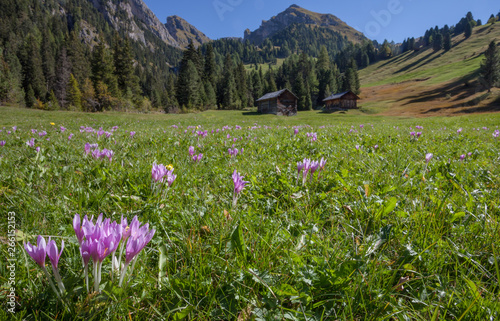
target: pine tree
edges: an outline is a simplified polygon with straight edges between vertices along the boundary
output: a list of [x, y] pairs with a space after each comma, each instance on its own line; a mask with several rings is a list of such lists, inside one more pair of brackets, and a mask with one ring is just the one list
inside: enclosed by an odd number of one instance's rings
[[320, 49], [320, 53], [317, 62], [317, 69], [320, 71], [328, 70], [330, 66], [330, 60], [327, 49], [325, 45], [322, 45]]
[[443, 35], [441, 33], [437, 33], [435, 37], [434, 36], [433, 45], [433, 49], [434, 51], [438, 51], [442, 49], [443, 45]]
[[139, 79], [134, 72], [133, 60], [129, 38], [121, 38], [116, 34], [115, 34], [113, 50], [114, 66], [115, 73], [117, 80], [118, 86], [121, 91], [122, 95], [128, 98], [134, 98], [130, 96], [139, 96], [140, 89], [138, 83]]
[[255, 106], [255, 101], [261, 97], [262, 97], [263, 93], [263, 89], [262, 84], [261, 77], [260, 77], [258, 72], [256, 71], [255, 70], [252, 74], [253, 97], [253, 102]]
[[86, 49], [83, 45], [78, 35], [78, 29], [75, 28], [74, 30], [70, 32], [69, 37], [66, 43], [67, 53], [70, 63], [72, 67], [72, 72], [79, 83], [83, 84], [90, 73], [90, 64], [86, 53]]
[[480, 71], [481, 79], [490, 93], [492, 87], [500, 86], [500, 54], [495, 41], [494, 40], [490, 42], [487, 50], [485, 52], [485, 58], [481, 64]]
[[243, 62], [239, 62], [237, 69], [236, 78], [236, 82], [239, 99], [241, 103], [240, 107], [243, 108], [247, 106], [247, 90], [248, 92], [247, 83], [247, 74]]
[[92, 82], [89, 78], [86, 78], [82, 86], [82, 108], [84, 111], [93, 112], [98, 111], [99, 107], [98, 106], [98, 100], [97, 102], [94, 86]]
[[278, 90], [277, 87], [274, 75], [273, 69], [271, 67], [266, 74], [267, 85], [266, 90], [267, 93], [271, 92], [275, 92]]
[[204, 84], [205, 90], [206, 99], [205, 104], [209, 109], [211, 109], [215, 107], [217, 103], [215, 90], [214, 89], [211, 82], [206, 81]]
[[209, 43], [206, 48], [205, 61], [204, 69], [203, 80], [212, 84], [215, 84], [216, 81], [217, 69], [214, 50], [212, 45]]
[[53, 90], [50, 93], [46, 106], [46, 109], [49, 110], [59, 110], [60, 108], [60, 106], [55, 94]]
[[472, 28], [472, 24], [470, 21], [466, 23], [465, 26], [464, 34], [466, 38], [468, 38], [472, 35], [472, 31], [473, 27]]
[[70, 80], [71, 70], [70, 62], [67, 56], [66, 49], [65, 47], [62, 47], [61, 51], [58, 57], [58, 62], [56, 70], [57, 70], [57, 74], [54, 87], [56, 96], [60, 104], [63, 108], [67, 108], [67, 91], [68, 85]]
[[[45, 98], [47, 91], [46, 83], [42, 67], [42, 59], [40, 54], [40, 50], [36, 38], [30, 33], [26, 38], [23, 53], [23, 87], [27, 89], [31, 86], [33, 93], [36, 98]], [[27, 101], [27, 106], [31, 106], [34, 104]], [[32, 100], [30, 96], [28, 100]]]
[[176, 96], [178, 103], [182, 106], [189, 109], [201, 105], [200, 95], [201, 80], [199, 76], [198, 71], [193, 61], [189, 60], [186, 61], [183, 59], [179, 76], [177, 83]]
[[220, 87], [221, 89], [220, 91], [221, 95], [220, 99], [221, 103], [221, 107], [225, 109], [233, 108], [237, 107], [241, 105], [241, 101], [238, 99], [238, 95], [233, 71], [233, 63], [230, 55], [228, 53], [225, 59], [224, 66], [224, 70], [222, 79]]
[[70, 74], [70, 79], [67, 90], [68, 104], [74, 108], [78, 110], [82, 110], [82, 93], [81, 93], [77, 79], [75, 78], [73, 74]]
[[[104, 44], [102, 39], [94, 49], [92, 54], [91, 65], [92, 75], [91, 79], [94, 85], [96, 92], [98, 92], [98, 83], [102, 89], [103, 88], [102, 83], [106, 85], [106, 94], [110, 93], [109, 94], [115, 97], [119, 97], [120, 96], [117, 79], [114, 73], [114, 68], [113, 59], [109, 51]], [[99, 84], [100, 81], [102, 84]]]
[[452, 47], [451, 37], [451, 33], [449, 31], [445, 33], [443, 39], [443, 47], [445, 51], [449, 51]]
[[298, 98], [298, 110], [306, 110], [308, 105], [307, 100], [308, 92], [307, 94], [303, 79], [300, 75], [295, 81], [293, 88], [294, 95], [295, 94]]

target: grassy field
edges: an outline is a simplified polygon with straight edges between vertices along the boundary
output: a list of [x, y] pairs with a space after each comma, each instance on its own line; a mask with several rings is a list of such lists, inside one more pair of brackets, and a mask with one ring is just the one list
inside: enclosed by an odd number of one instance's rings
[[[1, 255], [10, 257], [7, 212], [15, 212], [15, 315], [8, 311], [9, 290], [1, 292], [0, 320], [368, 320], [496, 320], [500, 318], [499, 286], [500, 274], [500, 161], [499, 114], [424, 119], [370, 116], [359, 111], [342, 114], [301, 113], [296, 117], [288, 118], [237, 111], [214, 111], [188, 115], [46, 112], [0, 106], [0, 163]], [[71, 223], [75, 214], [97, 217], [100, 213], [114, 221], [135, 216], [157, 232], [138, 257], [139, 262], [120, 287], [108, 256], [103, 262], [99, 292], [87, 294], [79, 244]], [[63, 239], [65, 244], [58, 266], [65, 289], [59, 300], [41, 270], [23, 249], [23, 242], [35, 243], [37, 235], [50, 236], [60, 246]], [[156, 164], [172, 165], [177, 176], [170, 188], [152, 183], [152, 165]], [[326, 166], [304, 180], [296, 165], [305, 158], [326, 160]], [[114, 151], [113, 159], [96, 159], [84, 151], [86, 142]], [[248, 183], [233, 205], [234, 184], [231, 176], [236, 169]], [[2, 286], [8, 290], [10, 270], [2, 263], [0, 270]], [[193, 161], [188, 147], [203, 155], [200, 161]], [[227, 154], [232, 145], [240, 151], [235, 157]], [[49, 259], [44, 263], [52, 278]], [[427, 163], [425, 155], [434, 154]]]

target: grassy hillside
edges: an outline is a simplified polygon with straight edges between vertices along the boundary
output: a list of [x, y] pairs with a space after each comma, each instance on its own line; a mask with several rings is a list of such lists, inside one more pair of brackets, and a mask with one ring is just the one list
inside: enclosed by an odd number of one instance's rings
[[452, 39], [453, 47], [449, 52], [442, 50], [435, 52], [431, 47], [417, 52], [408, 52], [388, 60], [378, 62], [360, 71], [360, 78], [362, 86], [362, 106], [374, 112], [383, 112], [387, 114], [446, 114], [498, 109], [498, 101], [499, 91], [495, 90], [487, 95], [477, 80], [477, 72], [484, 57], [483, 53], [492, 39], [500, 40], [500, 24], [487, 25], [474, 28], [473, 34], [468, 40], [462, 35], [457, 36]]

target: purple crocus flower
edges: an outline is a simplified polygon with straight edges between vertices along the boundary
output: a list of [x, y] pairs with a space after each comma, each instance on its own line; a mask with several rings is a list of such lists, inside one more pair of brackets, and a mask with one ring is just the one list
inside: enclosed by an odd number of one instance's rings
[[30, 147], [34, 147], [35, 141], [35, 139], [33, 138], [31, 138], [30, 141], [26, 142], [26, 144]]
[[0, 141], [0, 146], [3, 146], [1, 147], [5, 146], [6, 142], [7, 141], [4, 140]]
[[131, 233], [126, 245], [125, 265], [122, 271], [121, 278], [120, 276], [119, 286], [121, 286], [123, 282], [127, 269], [128, 265], [134, 260], [134, 263], [132, 266], [132, 271], [136, 261], [136, 260], [133, 259], [138, 257], [137, 256], [144, 247], [150, 242], [153, 237], [155, 233], [155, 229], [148, 230], [150, 225], [146, 224], [140, 228], [138, 220], [133, 221], [135, 222], [130, 226]]
[[459, 134], [464, 130], [461, 128], [459, 128], [457, 131], [458, 135]]
[[200, 155], [195, 155], [193, 156], [193, 160], [194, 162], [198, 162], [201, 161], [201, 160], [203, 156], [203, 154], [198, 154]]
[[236, 169], [235, 169], [232, 175], [234, 186], [233, 203], [233, 207], [235, 207], [237, 202], [238, 197], [241, 192], [249, 182], [247, 181], [243, 181], [244, 176], [242, 176], [238, 173]]
[[130, 137], [133, 138], [136, 133], [135, 131], [131, 131], [130, 133]]
[[64, 247], [64, 239], [61, 243], [61, 251], [59, 252], [55, 241], [49, 238], [49, 240], [47, 246], [47, 255], [49, 258], [53, 267], [57, 269], [59, 259], [63, 251]]
[[47, 245], [44, 238], [40, 235], [39, 234], [37, 241], [37, 246], [33, 246], [29, 241], [26, 245], [26, 243], [23, 243], [25, 249], [30, 256], [38, 265], [44, 269], [45, 269], [45, 262], [47, 247]]
[[[74, 215], [73, 222], [73, 228], [75, 232], [77, 239], [81, 247], [85, 235], [83, 230], [82, 227], [80, 216], [78, 213]], [[88, 216], [85, 216], [83, 221], [85, 222], [88, 220], [87, 217]]]
[[193, 156], [195, 152], [194, 146], [190, 146], [189, 148], [189, 152], [190, 156]]
[[166, 175], [167, 177], [167, 182], [169, 188], [173, 183], [175, 180], [177, 176], [174, 174], [173, 173], [173, 169], [171, 170], [169, 170]]
[[416, 134], [413, 130], [411, 133], [410, 131], [410, 136], [415, 136]]
[[40, 137], [46, 136], [47, 134], [47, 132], [45, 131], [40, 132], [38, 133]]
[[464, 154], [463, 153], [460, 157], [460, 160], [463, 161], [465, 159], [466, 155]]
[[66, 128], [62, 126], [60, 126], [60, 128], [61, 132], [67, 131], [66, 130]]
[[35, 149], [37, 153], [40, 152], [40, 148], [38, 145]]
[[322, 157], [320, 161], [319, 162], [319, 166], [320, 170], [323, 170], [325, 166], [327, 161]]
[[49, 239], [47, 246], [47, 255], [49, 258], [51, 262], [54, 275], [61, 293], [65, 293], [65, 288], [62, 282], [62, 280], [58, 271], [58, 262], [64, 248], [64, 240], [62, 241], [61, 246], [61, 251], [59, 252], [55, 241], [50, 239], [50, 236]]
[[74, 134], [71, 133], [68, 137], [68, 140], [71, 140], [74, 135]]
[[167, 172], [167, 170], [164, 165], [160, 164], [161, 165], [153, 164], [152, 171], [152, 178], [155, 183], [161, 182], [166, 174]]
[[425, 155], [425, 159], [428, 164], [433, 157], [433, 154], [432, 153], [428, 153]]
[[294, 131], [294, 135], [297, 135], [299, 133], [299, 129], [297, 128], [295, 128]]

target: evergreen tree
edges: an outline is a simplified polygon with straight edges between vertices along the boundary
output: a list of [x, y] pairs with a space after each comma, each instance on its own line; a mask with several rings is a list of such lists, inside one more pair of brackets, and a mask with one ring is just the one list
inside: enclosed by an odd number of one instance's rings
[[25, 103], [26, 107], [31, 108], [33, 108], [34, 107], [37, 100], [35, 96], [35, 93], [31, 85], [32, 84], [29, 84], [25, 95]]
[[71, 74], [69, 84], [67, 90], [68, 104], [74, 108], [78, 110], [82, 110], [82, 93], [81, 93], [77, 79], [75, 78], [73, 74]]
[[66, 45], [68, 58], [72, 67], [72, 72], [79, 83], [83, 84], [90, 73], [90, 64], [88, 58], [86, 54], [86, 49], [83, 45], [79, 37], [77, 31], [79, 30], [75, 29], [70, 32], [68, 40]]
[[[36, 98], [45, 98], [47, 91], [46, 83], [42, 67], [42, 60], [39, 47], [36, 38], [30, 33], [26, 38], [23, 51], [23, 87], [27, 88], [31, 87], [33, 94]], [[27, 106], [31, 106], [34, 104], [27, 101]], [[31, 100], [32, 97], [28, 94], [28, 100]]]
[[[109, 51], [104, 44], [102, 39], [97, 46], [96, 45], [92, 54], [91, 65], [92, 74], [91, 79], [94, 85], [96, 92], [99, 92], [98, 87], [99, 84], [102, 93], [107, 95], [109, 94], [115, 97], [119, 97], [119, 91], [117, 79], [114, 73], [114, 66], [113, 59]], [[106, 90], [104, 91], [103, 83], [106, 87]], [[102, 82], [102, 84], [98, 83]]]
[[204, 83], [206, 99], [205, 104], [209, 109], [211, 109], [215, 107], [217, 103], [216, 94], [211, 82], [207, 81], [205, 82]]
[[256, 100], [263, 96], [263, 88], [261, 78], [259, 75], [260, 74], [256, 71], [255, 70], [252, 74], [253, 97], [253, 101], [254, 105]]
[[360, 90], [359, 91], [360, 85], [359, 78], [356, 65], [354, 61], [353, 59], [350, 65], [346, 71], [344, 77], [343, 88], [344, 92], [349, 90], [355, 93], [355, 94], [359, 94]]
[[451, 37], [451, 33], [449, 31], [445, 33], [443, 39], [443, 47], [445, 51], [449, 51], [452, 47]]
[[271, 67], [266, 74], [267, 86], [265, 92], [266, 90], [266, 93], [272, 92], [276, 92], [278, 90], [277, 87], [274, 75], [273, 69]]
[[55, 56], [55, 51], [53, 47], [54, 40], [52, 34], [49, 29], [45, 29], [43, 33], [42, 43], [41, 44], [42, 66], [44, 75], [46, 82], [46, 86], [47, 92], [51, 88], [53, 88], [56, 79]]
[[293, 88], [294, 95], [295, 94], [298, 98], [298, 110], [307, 110], [307, 106], [308, 104], [307, 100], [308, 94], [305, 87], [303, 79], [300, 75], [295, 81]]
[[139, 79], [134, 72], [133, 60], [129, 38], [121, 38], [116, 34], [115, 34], [113, 50], [114, 66], [115, 73], [117, 80], [118, 86], [121, 91], [122, 95], [128, 98], [139, 96], [139, 91], [140, 91], [138, 83]]
[[55, 90], [55, 95], [58, 99], [59, 103], [63, 108], [67, 108], [67, 91], [68, 85], [70, 80], [71, 70], [70, 62], [67, 56], [66, 49], [65, 47], [62, 47], [61, 51], [58, 57], [57, 75], [54, 88]]
[[325, 45], [322, 45], [320, 49], [320, 53], [317, 62], [317, 69], [321, 71], [328, 70], [330, 66], [330, 61], [327, 49]]
[[441, 33], [437, 33], [435, 37], [434, 36], [433, 45], [433, 49], [434, 51], [438, 51], [442, 49], [443, 47], [443, 37]]
[[248, 99], [247, 92], [248, 91], [247, 84], [247, 77], [246, 70], [244, 66], [243, 62], [240, 62], [238, 66], [237, 71], [236, 82], [239, 99], [241, 102], [241, 106], [239, 107], [243, 108], [247, 106], [247, 97]]
[[94, 86], [92, 82], [89, 78], [86, 78], [82, 86], [82, 108], [84, 111], [93, 112], [98, 111], [99, 107], [98, 106], [98, 102], [96, 98]]
[[228, 53], [225, 58], [223, 75], [220, 87], [221, 89], [220, 91], [221, 95], [220, 100], [222, 109], [238, 108], [241, 104], [241, 101], [239, 101], [233, 70], [233, 63], [230, 55]]
[[472, 35], [472, 31], [473, 27], [471, 22], [470, 21], [466, 23], [465, 26], [464, 34], [466, 38], [468, 38]]
[[490, 93], [492, 87], [500, 86], [500, 54], [495, 41], [494, 40], [490, 42], [487, 50], [485, 52], [485, 58], [481, 64], [480, 71], [481, 79]]
[[182, 63], [177, 84], [177, 88], [176, 93], [177, 100], [180, 106], [187, 108], [192, 108], [201, 104], [200, 95], [201, 80], [199, 76], [198, 71], [193, 61], [187, 60]]
[[49, 110], [56, 110], [60, 109], [60, 106], [55, 94], [53, 90], [50, 93], [46, 106], [46, 109]]
[[203, 80], [206, 82], [210, 82], [212, 85], [216, 83], [216, 79], [217, 71], [215, 56], [214, 50], [212, 45], [209, 43], [206, 48], [204, 69]]

